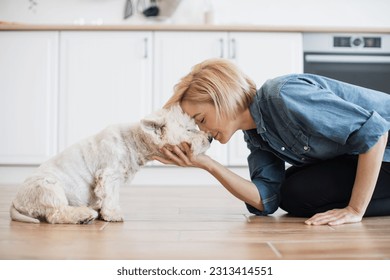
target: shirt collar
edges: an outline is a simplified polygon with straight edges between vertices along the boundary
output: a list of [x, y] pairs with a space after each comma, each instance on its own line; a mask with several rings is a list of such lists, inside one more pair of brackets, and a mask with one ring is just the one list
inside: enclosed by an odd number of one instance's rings
[[252, 117], [256, 124], [256, 129], [259, 134], [262, 133], [266, 132], [266, 129], [264, 125], [264, 121], [262, 116], [259, 104], [259, 90], [256, 95], [255, 95], [252, 103], [250, 104], [249, 109]]

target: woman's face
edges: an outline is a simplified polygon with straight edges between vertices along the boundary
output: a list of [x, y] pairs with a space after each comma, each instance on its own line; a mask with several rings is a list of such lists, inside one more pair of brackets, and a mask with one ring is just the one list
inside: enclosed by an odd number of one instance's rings
[[209, 103], [199, 103], [184, 101], [180, 103], [183, 111], [193, 118], [194, 118], [197, 125], [198, 125], [199, 129], [209, 134], [216, 140], [223, 144], [227, 143], [236, 130], [234, 121], [230, 120], [223, 116], [217, 121], [215, 107]]

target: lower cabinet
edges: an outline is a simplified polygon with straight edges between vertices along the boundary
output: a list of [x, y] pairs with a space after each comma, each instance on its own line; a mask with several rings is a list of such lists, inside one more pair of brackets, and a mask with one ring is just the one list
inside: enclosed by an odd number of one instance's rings
[[[127, 122], [136, 122], [152, 111], [160, 108], [173, 93], [174, 85], [191, 70], [192, 66], [208, 58], [219, 57], [229, 59], [235, 63], [254, 80], [258, 88], [268, 79], [285, 74], [302, 72], [302, 38], [300, 33], [266, 32], [224, 32], [202, 31], [197, 32], [171, 31], [52, 31], [1, 31], [0, 36], [0, 119], [0, 165], [15, 165], [38, 164], [71, 144], [99, 131], [109, 124]], [[223, 164], [229, 166], [245, 166], [248, 153], [242, 132], [238, 131], [226, 146], [214, 141], [208, 154]]]
[[[302, 60], [302, 33], [258, 32], [178, 32], [155, 32], [155, 57], [154, 104], [155, 108], [162, 106], [173, 93], [173, 87], [184, 76], [190, 72], [192, 66], [208, 58], [223, 58], [228, 59], [235, 63], [250, 77], [254, 80], [258, 88], [268, 79], [281, 75], [292, 73], [299, 73], [303, 71]], [[223, 164], [230, 166], [246, 166], [248, 151], [241, 131], [237, 131], [227, 145], [212, 142], [212, 147], [207, 153]]]
[[10, 32], [2, 31], [0, 35], [0, 152], [0, 165], [35, 164], [39, 164], [56, 153], [58, 138], [57, 129], [58, 93], [58, 32], [29, 31], [25, 32]]
[[59, 136], [60, 150], [83, 138], [96, 133], [111, 124], [120, 123], [136, 122], [150, 112], [152, 108], [152, 53], [151, 49], [152, 43], [152, 32], [122, 32], [118, 31], [80, 32], [69, 32], [60, 33], [61, 46], [60, 63], [60, 87]]

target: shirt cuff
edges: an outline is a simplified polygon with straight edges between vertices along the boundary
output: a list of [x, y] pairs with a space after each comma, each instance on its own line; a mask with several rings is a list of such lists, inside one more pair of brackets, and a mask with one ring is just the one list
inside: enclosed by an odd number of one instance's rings
[[383, 118], [378, 113], [374, 111], [368, 120], [363, 124], [359, 130], [352, 134], [348, 141], [353, 148], [359, 153], [365, 153], [373, 146], [377, 143], [380, 137], [390, 130], [390, 122]]
[[280, 197], [278, 193], [275, 193], [275, 186], [271, 187], [266, 185], [260, 180], [253, 180], [253, 182], [256, 186], [259, 192], [260, 196], [261, 197], [264, 210], [262, 211], [252, 206], [247, 203], [245, 203], [247, 208], [250, 213], [261, 216], [266, 216], [266, 215], [274, 213], [278, 208], [279, 207]]

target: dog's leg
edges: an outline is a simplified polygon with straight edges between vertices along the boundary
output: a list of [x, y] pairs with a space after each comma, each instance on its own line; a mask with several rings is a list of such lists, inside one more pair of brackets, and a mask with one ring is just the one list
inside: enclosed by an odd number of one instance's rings
[[106, 221], [115, 222], [122, 222], [123, 218], [120, 210], [119, 191], [120, 187], [123, 183], [123, 179], [118, 175], [118, 172], [110, 169], [106, 169], [97, 171], [95, 178], [96, 184], [94, 190], [98, 203], [96, 204], [101, 205], [100, 210], [100, 214], [102, 219]]
[[45, 213], [44, 215], [48, 223], [69, 224], [83, 224], [88, 223], [97, 218], [98, 214], [95, 210], [85, 206], [69, 206], [68, 203], [65, 192], [61, 184], [55, 181], [51, 182], [46, 182], [41, 187], [41, 193], [39, 197], [40, 203], [44, 208]]
[[85, 223], [89, 222], [97, 217], [98, 213], [92, 209], [87, 207], [74, 207], [69, 205], [63, 186], [56, 179], [50, 178], [44, 178], [27, 183], [18, 193], [12, 203], [11, 216], [13, 220], [27, 222], [39, 222], [39, 219], [44, 219], [50, 223], [70, 223], [74, 224], [79, 223]]
[[46, 211], [46, 218], [49, 223], [68, 224], [87, 224], [97, 218], [98, 214], [95, 210], [85, 206], [78, 206], [80, 207], [73, 206], [69, 206], [65, 205], [58, 208], [51, 208]]

